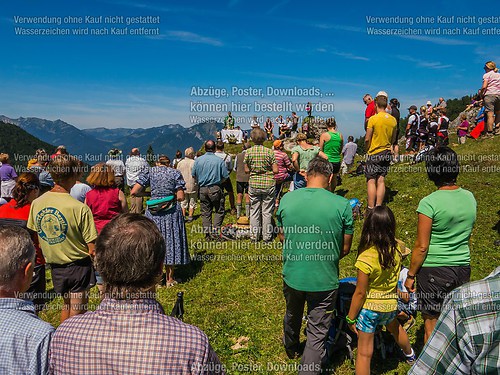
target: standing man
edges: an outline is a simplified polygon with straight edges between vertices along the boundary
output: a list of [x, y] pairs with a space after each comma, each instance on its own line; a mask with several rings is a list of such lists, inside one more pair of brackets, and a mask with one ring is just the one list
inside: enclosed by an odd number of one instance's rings
[[291, 136], [294, 137], [297, 135], [299, 120], [300, 119], [298, 115], [297, 115], [295, 111], [294, 112], [293, 110], [291, 119], [292, 123], [291, 132], [292, 132]]
[[[140, 175], [149, 169], [149, 166], [146, 160], [140, 156], [140, 152], [138, 148], [133, 148], [130, 153], [130, 155], [125, 164], [127, 184], [130, 190], [132, 189]], [[130, 213], [139, 213], [139, 214], [143, 212], [143, 196], [130, 196]]]
[[186, 211], [188, 214], [186, 221], [189, 222], [193, 221], [193, 214], [196, 207], [196, 203], [198, 196], [198, 186], [196, 181], [192, 175], [192, 170], [195, 162], [194, 159], [195, 153], [193, 148], [189, 147], [184, 151], [185, 158], [184, 158], [178, 162], [177, 168], [181, 173], [186, 184], [185, 186], [186, 190], [184, 192], [184, 199], [181, 203], [181, 207], [183, 212], [183, 216], [186, 217]]
[[[207, 240], [212, 239], [214, 234], [220, 230], [225, 214], [224, 202], [225, 202], [222, 186], [225, 179], [229, 178], [229, 173], [223, 160], [215, 155], [215, 142], [211, 140], [207, 140], [204, 146], [205, 150], [205, 154], [196, 159], [192, 171], [192, 176], [197, 180], [200, 193], [200, 205], [203, 228]], [[212, 211], [215, 210], [215, 213], [212, 225]]]
[[365, 131], [367, 130], [367, 126], [369, 118], [373, 116], [378, 112], [376, 112], [375, 103], [371, 95], [370, 94], [366, 94], [363, 98], [363, 102], [365, 103], [366, 107], [365, 112], [365, 116], [364, 127]]
[[238, 219], [242, 214], [242, 207], [243, 198], [245, 198], [245, 212], [246, 216], [250, 216], [250, 199], [248, 193], [248, 186], [249, 178], [250, 174], [245, 171], [244, 159], [246, 152], [246, 150], [250, 148], [251, 144], [248, 142], [243, 145], [242, 152], [236, 155], [234, 165], [234, 169], [236, 173], [237, 200], [236, 204], [237, 214]]
[[234, 129], [235, 120], [230, 111], [229, 111], [227, 116], [225, 117], [224, 122], [224, 128], [226, 129], [230, 129], [230, 130]]
[[341, 152], [343, 159], [341, 165], [342, 175], [347, 174], [349, 169], [351, 169], [354, 163], [354, 159], [356, 155], [357, 149], [357, 144], [353, 142], [354, 140], [353, 136], [349, 136], [348, 141], [344, 146]]
[[376, 206], [382, 205], [385, 195], [385, 177], [388, 172], [392, 158], [392, 148], [396, 135], [396, 119], [391, 115], [386, 112], [387, 102], [387, 97], [383, 96], [377, 96], [375, 100], [377, 112], [377, 114], [369, 119], [365, 139], [367, 153], [367, 157], [365, 174], [367, 181], [367, 206], [368, 210], [372, 209]]
[[283, 289], [286, 302], [286, 311], [284, 319], [284, 336], [283, 343], [289, 359], [300, 357], [301, 353], [299, 340], [304, 306], [307, 301], [308, 321], [306, 331], [307, 340], [301, 361], [308, 373], [319, 374], [326, 358], [325, 342], [330, 326], [339, 284], [339, 260], [350, 252], [353, 230], [352, 210], [348, 200], [327, 190], [333, 177], [333, 166], [325, 159], [316, 156], [309, 164], [306, 175], [307, 187], [287, 193], [282, 199], [277, 214], [277, 224], [280, 229], [279, 237], [283, 244]]
[[447, 108], [447, 104], [444, 98], [440, 97], [439, 100], [438, 104], [435, 108], [435, 111], [439, 112], [437, 113], [439, 114], [442, 112], [440, 111]]
[[[218, 141], [216, 145], [216, 150], [215, 155], [222, 159], [226, 166], [229, 175], [233, 169], [232, 157], [224, 151], [224, 142]], [[230, 178], [227, 178], [222, 185], [223, 189], [227, 192], [229, 199], [231, 210], [231, 214], [234, 215], [237, 213], [235, 205], [234, 190]]]
[[245, 167], [245, 171], [250, 173], [249, 180], [249, 194], [251, 206], [250, 215], [251, 240], [257, 241], [262, 233], [263, 241], [268, 242], [272, 241], [273, 235], [272, 217], [274, 209], [275, 185], [274, 174], [278, 174], [278, 168], [274, 153], [271, 149], [264, 147], [263, 144], [266, 139], [266, 133], [261, 129], [254, 129], [251, 133], [251, 138], [255, 145], [246, 152], [244, 160]]
[[417, 148], [417, 135], [421, 120], [419, 115], [417, 111], [418, 110], [417, 106], [413, 105], [408, 108], [409, 114], [405, 135], [406, 139], [406, 149], [410, 154], [414, 153]]
[[27, 224], [27, 228], [38, 233], [39, 243], [46, 261], [51, 268], [53, 286], [56, 293], [62, 296], [64, 304], [61, 314], [61, 322], [75, 315], [82, 314], [87, 310], [88, 298], [88, 291], [97, 283], [91, 259], [94, 254], [94, 243], [97, 237], [97, 233], [91, 210], [87, 205], [71, 197], [69, 193], [76, 182], [78, 174], [78, 160], [68, 155], [57, 155], [49, 164], [49, 171], [55, 184], [51, 190], [33, 201], [30, 208], [29, 218]]
[[394, 157], [393, 161], [396, 163], [399, 162], [399, 132], [400, 116], [400, 112], [399, 110], [400, 104], [397, 98], [392, 98], [390, 101], [391, 112], [390, 112], [392, 116], [396, 119], [396, 134], [395, 141], [393, 144]]
[[19, 227], [11, 226], [1, 226], [0, 231], [0, 330], [2, 336], [0, 340], [0, 374], [32, 374], [41, 375], [47, 374], [49, 369], [48, 356], [50, 339], [54, 331], [53, 327], [36, 316], [34, 304], [30, 301], [21, 298], [28, 289], [32, 280], [35, 263], [35, 249], [27, 231]]
[[108, 152], [109, 160], [105, 163], [112, 168], [114, 174], [115, 182], [117, 188], [123, 191], [124, 189], [124, 182], [125, 166], [122, 159], [121, 160], [122, 151], [118, 149], [113, 149]]
[[104, 299], [96, 310], [69, 320], [59, 326], [53, 338], [50, 348], [50, 373], [67, 375], [130, 374], [215, 374], [224, 373], [224, 369], [210, 345], [207, 336], [197, 328], [165, 314], [163, 308], [155, 298], [155, 285], [160, 281], [165, 257], [165, 240], [153, 221], [139, 214], [124, 214], [116, 217], [104, 227], [96, 244], [96, 263], [105, 285]]

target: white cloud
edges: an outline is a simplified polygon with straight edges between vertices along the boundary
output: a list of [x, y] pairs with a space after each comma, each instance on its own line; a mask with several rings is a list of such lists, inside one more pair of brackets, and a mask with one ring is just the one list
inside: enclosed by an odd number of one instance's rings
[[410, 35], [408, 36], [400, 36], [403, 38], [415, 40], [424, 42], [428, 42], [440, 45], [457, 46], [470, 45], [474, 45], [477, 44], [473, 42], [456, 39], [446, 38], [431, 36], [423, 36], [415, 35], [417, 36]]
[[453, 65], [449, 64], [444, 64], [440, 62], [435, 62], [427, 61], [403, 55], [399, 55], [395, 57], [399, 59], [400, 60], [415, 63], [417, 66], [425, 68], [436, 69], [447, 69], [453, 67]]
[[151, 39], [164, 39], [177, 41], [191, 43], [196, 43], [205, 44], [218, 47], [222, 47], [224, 44], [223, 42], [217, 39], [211, 37], [203, 36], [202, 35], [187, 31], [176, 30], [172, 30], [160, 35], [155, 37], [151, 37]]

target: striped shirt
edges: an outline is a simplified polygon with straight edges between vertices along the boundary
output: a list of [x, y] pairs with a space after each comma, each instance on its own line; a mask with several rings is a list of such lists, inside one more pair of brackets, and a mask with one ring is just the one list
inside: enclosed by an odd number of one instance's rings
[[49, 345], [54, 329], [50, 324], [43, 321], [35, 315], [35, 305], [31, 302], [13, 298], [0, 298], [0, 330], [1, 334], [0, 343], [0, 374], [47, 374], [49, 369], [48, 359]]
[[462, 374], [497, 374], [500, 367], [500, 266], [484, 279], [466, 284], [452, 291], [445, 300], [442, 311], [434, 330], [417, 361], [409, 371], [408, 375], [433, 374], [447, 375]]
[[202, 331], [175, 318], [165, 315], [162, 306], [154, 299], [127, 300], [104, 299], [96, 311], [76, 316], [63, 322], [56, 331], [50, 349], [50, 369], [52, 374], [78, 375], [119, 374], [123, 375], [142, 374], [202, 374], [225, 373], [224, 369], [210, 345], [207, 337]]
[[247, 164], [250, 170], [249, 187], [261, 189], [268, 189], [275, 185], [274, 175], [272, 169], [272, 165], [276, 163], [276, 159], [273, 151], [261, 145], [256, 145], [247, 150], [245, 154], [244, 163]]
[[288, 171], [292, 164], [290, 159], [288, 155], [284, 152], [280, 150], [274, 150], [275, 159], [278, 166], [278, 174], [274, 175], [274, 179], [278, 182], [282, 181], [288, 177]]

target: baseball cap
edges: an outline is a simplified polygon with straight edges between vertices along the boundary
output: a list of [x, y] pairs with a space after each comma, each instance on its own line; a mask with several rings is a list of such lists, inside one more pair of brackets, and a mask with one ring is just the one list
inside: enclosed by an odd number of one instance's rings
[[413, 105], [409, 107], [408, 110], [413, 109], [414, 110], [418, 110], [417, 106]]
[[275, 140], [273, 143], [273, 147], [276, 148], [277, 148], [281, 147], [282, 143], [282, 141], [280, 140]]
[[384, 91], [379, 91], [376, 96], [376, 97], [383, 96], [387, 98], [388, 98], [388, 94]]

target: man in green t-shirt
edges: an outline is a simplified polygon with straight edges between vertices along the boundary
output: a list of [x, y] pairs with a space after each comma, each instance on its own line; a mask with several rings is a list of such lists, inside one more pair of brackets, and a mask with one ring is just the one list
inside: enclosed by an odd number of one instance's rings
[[58, 155], [49, 163], [49, 171], [55, 183], [53, 189], [32, 201], [27, 227], [38, 233], [39, 242], [46, 261], [51, 267], [52, 279], [55, 292], [63, 296], [64, 305], [61, 314], [61, 322], [69, 317], [86, 312], [88, 298], [88, 290], [95, 285], [96, 280], [91, 258], [94, 254], [94, 245], [97, 235], [92, 213], [89, 207], [70, 196], [69, 192], [77, 180], [79, 165], [76, 159], [68, 155]]
[[307, 187], [286, 194], [281, 201], [277, 214], [277, 222], [280, 229], [279, 237], [283, 244], [283, 264], [284, 294], [286, 301], [286, 312], [284, 320], [284, 337], [283, 341], [287, 355], [291, 358], [300, 357], [299, 338], [305, 301], [308, 305], [307, 340], [301, 364], [319, 370], [326, 353], [324, 344], [329, 330], [338, 289], [339, 260], [349, 253], [352, 241], [353, 227], [352, 209], [347, 199], [332, 193], [327, 190], [333, 176], [333, 168], [329, 161], [318, 156], [309, 163], [306, 175]]

